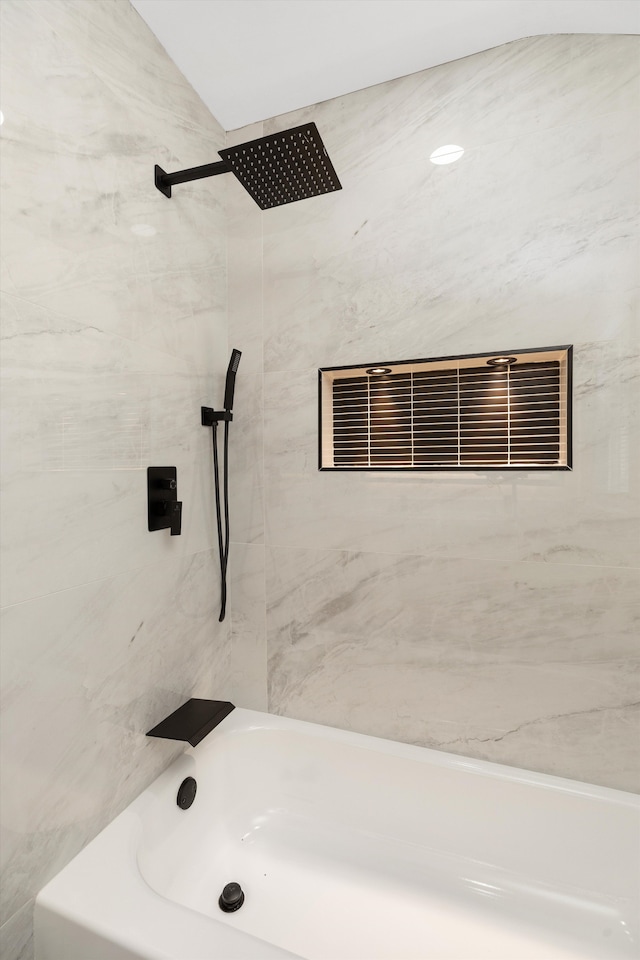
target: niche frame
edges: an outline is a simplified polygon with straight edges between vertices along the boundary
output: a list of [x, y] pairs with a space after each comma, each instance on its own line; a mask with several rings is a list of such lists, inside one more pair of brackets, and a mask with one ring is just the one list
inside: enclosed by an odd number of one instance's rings
[[[494, 472], [569, 471], [573, 469], [572, 433], [573, 381], [573, 345], [566, 344], [554, 346], [395, 361], [324, 367], [318, 369], [318, 469], [322, 472], [401, 472], [410, 473], [433, 472]], [[337, 418], [333, 384], [344, 380], [366, 378], [378, 384], [411, 374], [423, 375], [429, 372], [454, 372], [480, 370], [486, 373], [486, 384], [500, 381], [500, 373], [507, 369], [507, 384], [511, 382], [510, 370], [534, 369], [533, 364], [543, 365], [557, 363], [559, 392], [557, 407], [559, 437], [556, 461], [537, 462], [522, 458], [512, 461], [511, 427], [518, 422], [510, 409], [514, 394], [510, 394], [506, 424], [508, 438], [506, 458], [489, 461], [474, 460], [462, 455], [461, 425], [468, 411], [462, 404], [469, 400], [458, 391], [458, 457], [447, 456], [445, 462], [417, 462], [412, 454], [411, 462], [385, 462], [384, 456], [371, 458], [369, 445], [369, 456], [350, 463], [336, 456]], [[369, 431], [363, 429], [363, 390], [359, 398], [360, 408], [352, 420], [360, 451], [364, 450], [362, 439], [366, 433], [371, 439], [371, 398], [367, 403], [369, 411]], [[415, 410], [415, 391], [411, 386], [412, 436]], [[508, 358], [511, 362], [502, 368], [497, 364], [492, 365], [487, 361]], [[389, 372], [379, 376], [366, 372], [383, 367]]]

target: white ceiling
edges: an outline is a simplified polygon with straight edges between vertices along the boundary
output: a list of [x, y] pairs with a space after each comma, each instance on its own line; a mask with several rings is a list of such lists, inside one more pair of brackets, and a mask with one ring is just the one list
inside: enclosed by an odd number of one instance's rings
[[560, 33], [640, 33], [640, 0], [130, 0], [221, 125], [229, 130], [478, 52], [522, 37]]

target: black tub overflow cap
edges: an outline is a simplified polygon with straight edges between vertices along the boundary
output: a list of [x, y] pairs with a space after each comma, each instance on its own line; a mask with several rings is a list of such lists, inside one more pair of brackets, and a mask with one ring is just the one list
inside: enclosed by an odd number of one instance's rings
[[197, 781], [192, 777], [188, 777], [181, 783], [176, 800], [177, 804], [181, 809], [186, 810], [193, 804], [197, 789]]
[[239, 909], [244, 902], [245, 897], [241, 887], [237, 882], [231, 882], [225, 885], [218, 901], [220, 909], [225, 912], [233, 912]]

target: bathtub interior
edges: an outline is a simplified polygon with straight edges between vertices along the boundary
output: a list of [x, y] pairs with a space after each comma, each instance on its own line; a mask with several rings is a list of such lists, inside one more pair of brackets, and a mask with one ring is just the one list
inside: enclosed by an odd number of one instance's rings
[[[152, 889], [165, 898], [305, 957], [361, 958], [466, 957], [506, 958], [637, 957], [638, 931], [633, 899], [638, 887], [637, 869], [630, 848], [638, 834], [638, 808], [621, 794], [501, 767], [304, 724], [275, 725], [240, 716], [226, 720], [217, 734], [195, 751], [188, 751], [175, 777], [166, 776], [151, 787], [137, 854], [139, 872]], [[238, 913], [223, 914], [216, 903], [223, 886], [231, 880], [241, 883], [247, 898]], [[196, 801], [188, 811], [178, 810], [175, 801], [179, 778], [192, 774], [198, 781]]]

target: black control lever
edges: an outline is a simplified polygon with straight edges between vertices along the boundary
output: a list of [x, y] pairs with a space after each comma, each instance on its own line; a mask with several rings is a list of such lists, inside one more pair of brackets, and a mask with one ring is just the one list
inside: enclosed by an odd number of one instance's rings
[[181, 535], [182, 501], [175, 501], [171, 504], [170, 525], [170, 536], [177, 536]]

